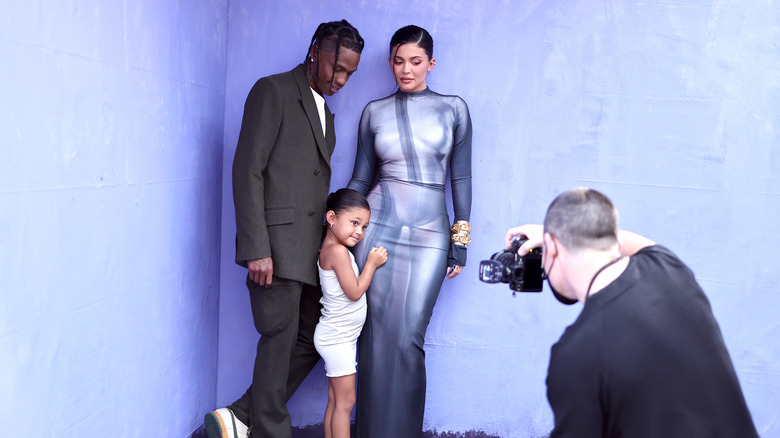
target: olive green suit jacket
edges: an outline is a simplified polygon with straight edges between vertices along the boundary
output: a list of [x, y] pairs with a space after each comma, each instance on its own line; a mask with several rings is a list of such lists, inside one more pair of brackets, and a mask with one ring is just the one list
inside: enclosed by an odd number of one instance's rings
[[324, 136], [315, 101], [307, 81], [302, 63], [291, 71], [262, 78], [255, 83], [246, 100], [239, 138], [232, 169], [234, 202], [237, 228], [236, 241], [236, 263], [246, 267], [248, 260], [272, 257], [274, 276], [316, 285], [318, 274], [316, 262], [322, 234], [323, 222], [331, 175], [330, 158], [335, 147], [334, 117], [325, 104], [326, 132]]

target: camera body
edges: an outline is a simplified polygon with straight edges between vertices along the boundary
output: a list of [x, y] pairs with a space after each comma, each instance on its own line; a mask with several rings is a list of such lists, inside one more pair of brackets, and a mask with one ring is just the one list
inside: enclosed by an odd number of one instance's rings
[[519, 256], [517, 252], [521, 245], [528, 240], [518, 237], [513, 238], [509, 248], [493, 254], [489, 260], [480, 261], [479, 280], [488, 283], [508, 283], [511, 290], [515, 292], [541, 292], [543, 287], [543, 271], [541, 266], [542, 248], [534, 248], [524, 256]]

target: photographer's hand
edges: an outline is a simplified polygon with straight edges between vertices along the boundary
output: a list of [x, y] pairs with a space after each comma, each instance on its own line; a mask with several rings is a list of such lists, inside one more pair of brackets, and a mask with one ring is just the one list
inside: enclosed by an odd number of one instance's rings
[[527, 224], [518, 227], [510, 228], [505, 237], [505, 243], [507, 248], [510, 247], [512, 239], [516, 236], [523, 236], [528, 240], [518, 249], [518, 254], [522, 256], [528, 253], [530, 249], [542, 247], [543, 243], [543, 233], [544, 235], [543, 225], [537, 224]]

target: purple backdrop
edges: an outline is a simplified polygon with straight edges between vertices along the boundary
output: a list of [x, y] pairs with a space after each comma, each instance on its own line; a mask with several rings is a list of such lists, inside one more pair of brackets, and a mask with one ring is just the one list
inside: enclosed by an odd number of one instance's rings
[[[780, 239], [771, 224], [780, 223], [778, 135], [773, 127], [780, 119], [777, 39], [780, 9], [765, 2], [691, 2], [553, 1], [388, 1], [379, 2], [267, 3], [236, 1], [230, 2], [226, 99], [218, 405], [229, 403], [242, 393], [249, 381], [255, 340], [243, 279], [245, 272], [233, 264], [234, 221], [229, 176], [245, 96], [257, 77], [288, 70], [301, 61], [318, 22], [347, 18], [367, 40], [359, 70], [339, 94], [327, 100], [336, 115], [337, 138], [332, 189], [343, 187], [351, 176], [358, 118], [366, 102], [388, 95], [395, 89], [387, 62], [387, 44], [395, 29], [413, 22], [434, 34], [436, 66], [428, 80], [432, 90], [462, 96], [470, 106], [474, 127], [474, 210], [470, 263], [460, 278], [445, 282], [426, 339], [428, 390], [425, 428], [457, 431], [480, 430], [503, 437], [545, 435], [553, 424], [544, 387], [549, 348], [579, 312], [579, 306], [564, 308], [545, 294], [512, 297], [506, 287], [481, 284], [477, 279], [477, 262], [501, 247], [507, 227], [541, 220], [548, 203], [560, 191], [583, 184], [609, 193], [621, 211], [622, 225], [668, 245], [689, 263], [707, 291], [730, 348], [749, 403], [763, 435], [780, 434], [775, 408], [780, 381], [778, 305], [767, 299], [778, 292], [777, 249]], [[319, 366], [292, 400], [290, 407], [296, 426], [320, 422], [326, 399], [326, 377]]]

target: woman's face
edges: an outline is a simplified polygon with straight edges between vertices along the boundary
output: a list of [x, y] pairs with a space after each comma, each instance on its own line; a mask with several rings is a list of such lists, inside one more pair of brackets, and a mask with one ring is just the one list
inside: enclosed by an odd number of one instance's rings
[[427, 72], [431, 71], [435, 64], [435, 59], [429, 59], [424, 49], [412, 43], [409, 43], [394, 47], [389, 60], [394, 76], [400, 90], [406, 92], [417, 92], [426, 89], [426, 78]]

